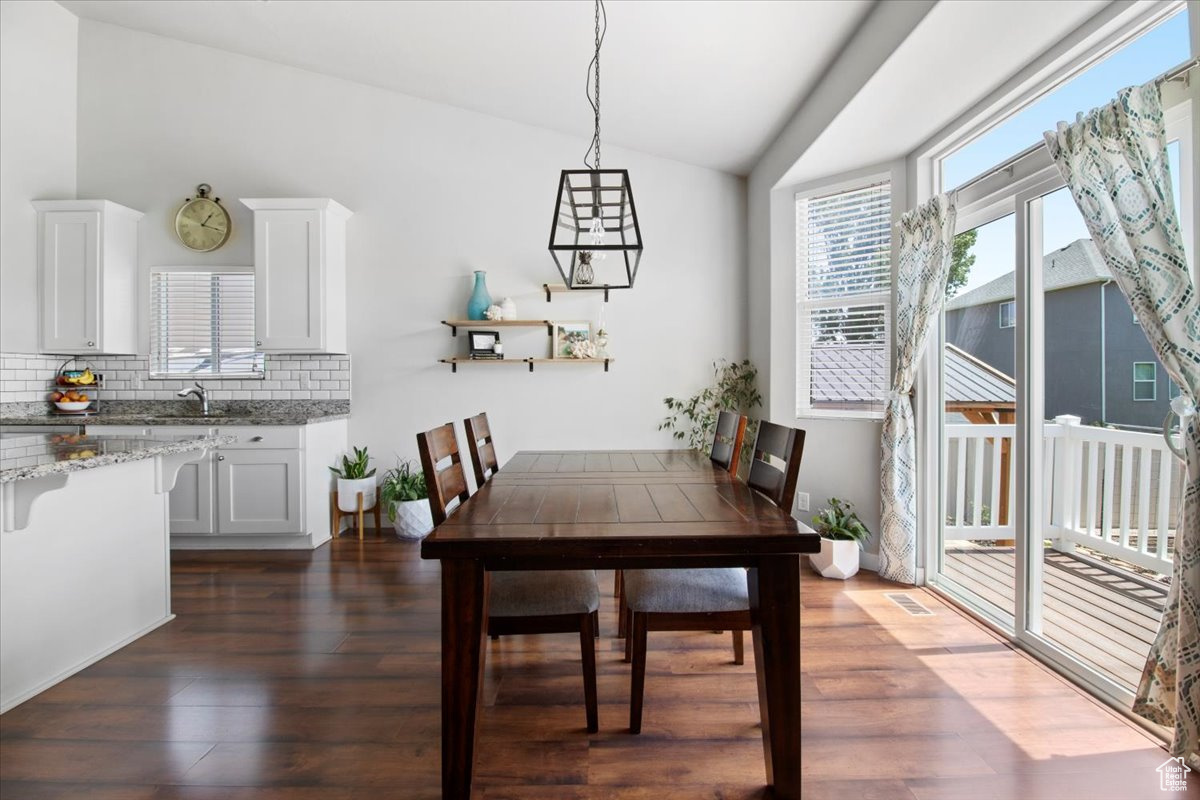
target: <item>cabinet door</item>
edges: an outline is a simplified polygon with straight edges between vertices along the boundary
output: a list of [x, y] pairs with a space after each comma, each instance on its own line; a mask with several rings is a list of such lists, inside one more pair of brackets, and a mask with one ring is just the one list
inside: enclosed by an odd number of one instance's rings
[[214, 515], [213, 451], [209, 451], [198, 461], [185, 464], [181, 467], [170, 495], [169, 531], [173, 534], [215, 534]]
[[101, 220], [99, 211], [48, 211], [43, 214], [41, 234], [42, 348], [45, 353], [92, 353], [101, 351], [100, 332], [100, 248]]
[[255, 299], [257, 348], [264, 352], [320, 352], [324, 346], [324, 320], [322, 230], [322, 217], [320, 211], [304, 209], [260, 210], [255, 212]]
[[304, 532], [301, 505], [301, 485], [300, 450], [221, 450], [217, 455], [217, 532], [221, 534], [261, 534], [280, 533], [299, 534]]

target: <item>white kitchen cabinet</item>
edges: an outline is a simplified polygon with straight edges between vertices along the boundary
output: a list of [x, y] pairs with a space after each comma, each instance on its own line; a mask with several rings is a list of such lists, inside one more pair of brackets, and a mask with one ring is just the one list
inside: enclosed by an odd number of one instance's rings
[[222, 449], [217, 456], [217, 518], [216, 533], [221, 534], [280, 534], [295, 533], [301, 530], [301, 459], [299, 449]]
[[143, 213], [105, 200], [47, 200], [32, 202], [38, 213], [39, 281], [41, 304], [41, 352], [59, 354], [128, 354], [136, 352], [137, 315], [138, 225]]
[[212, 452], [207, 452], [201, 460], [183, 465], [177, 474], [175, 485], [170, 493], [169, 516], [169, 529], [172, 534], [195, 534], [206, 535], [215, 533], [214, 516], [214, 460], [217, 456]]
[[267, 353], [347, 353], [346, 314], [346, 222], [353, 213], [330, 198], [293, 198], [271, 199], [253, 198], [241, 200], [254, 214], [255, 322], [257, 349]]

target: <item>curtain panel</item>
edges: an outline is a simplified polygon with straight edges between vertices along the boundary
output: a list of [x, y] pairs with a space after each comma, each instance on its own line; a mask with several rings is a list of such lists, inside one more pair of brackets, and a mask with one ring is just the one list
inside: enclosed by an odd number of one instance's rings
[[899, 261], [894, 318], [896, 357], [891, 390], [886, 405], [881, 438], [881, 530], [879, 574], [886, 579], [912, 584], [916, 578], [917, 496], [915, 424], [911, 398], [918, 363], [930, 336], [933, 322], [940, 314], [945, 301], [946, 288], [951, 262], [956, 212], [949, 194], [941, 194], [903, 215], [899, 223]]
[[[1172, 196], [1163, 112], [1157, 83], [1119, 91], [1116, 100], [1044, 135], [1047, 147], [1075, 199], [1092, 238], [1133, 309], [1161, 364], [1189, 401], [1173, 407], [1186, 411], [1200, 392], [1200, 298], [1186, 262], [1183, 240]], [[1133, 710], [1141, 716], [1174, 729], [1171, 756], [1182, 756], [1195, 766], [1200, 738], [1200, 448], [1200, 425], [1194, 413], [1181, 418], [1188, 479], [1175, 537], [1174, 569], [1163, 616], [1137, 691]]]

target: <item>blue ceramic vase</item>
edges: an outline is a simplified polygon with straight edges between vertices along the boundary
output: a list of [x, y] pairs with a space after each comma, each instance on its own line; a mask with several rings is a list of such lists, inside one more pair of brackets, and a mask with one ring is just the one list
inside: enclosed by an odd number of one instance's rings
[[468, 303], [467, 309], [468, 319], [473, 320], [486, 320], [486, 311], [493, 304], [486, 285], [486, 271], [474, 271], [475, 279], [474, 288]]

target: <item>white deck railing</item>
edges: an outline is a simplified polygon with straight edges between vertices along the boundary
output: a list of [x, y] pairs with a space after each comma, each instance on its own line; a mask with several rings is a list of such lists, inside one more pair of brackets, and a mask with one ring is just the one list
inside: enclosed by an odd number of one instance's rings
[[[1043, 427], [1043, 509], [1044, 538], [1051, 540], [1053, 548], [1068, 552], [1077, 544], [1159, 573], [1170, 574], [1183, 479], [1182, 467], [1169, 451], [1160, 435], [1079, 425], [1079, 418], [1065, 415]], [[1015, 425], [946, 425], [945, 455], [947, 459], [944, 534], [946, 540], [1002, 540], [1015, 538], [1013, 492], [1016, 462], [1011, 458]]]

